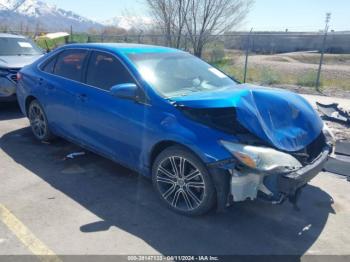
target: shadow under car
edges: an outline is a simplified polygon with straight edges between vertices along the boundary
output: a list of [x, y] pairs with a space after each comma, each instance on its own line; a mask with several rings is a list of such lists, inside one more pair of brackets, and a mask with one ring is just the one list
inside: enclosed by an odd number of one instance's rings
[[105, 231], [112, 227], [117, 227], [141, 239], [164, 255], [187, 254], [193, 255], [197, 254], [224, 255], [236, 254], [243, 255], [269, 255], [273, 254], [282, 255], [286, 254], [300, 256], [304, 254], [315, 242], [325, 226], [329, 214], [335, 212], [332, 208], [332, 198], [320, 188], [309, 185], [304, 189], [300, 203], [300, 211], [294, 210], [291, 204], [275, 205], [258, 202], [250, 202], [236, 203], [224, 213], [217, 213], [213, 212], [204, 216], [191, 218], [175, 214], [164, 206], [153, 191], [151, 181], [113, 162], [89, 152], [85, 155], [73, 159], [65, 160], [65, 155], [83, 150], [79, 147], [60, 139], [50, 144], [43, 144], [35, 140], [29, 128], [24, 128], [5, 134], [0, 140], [1, 148], [15, 161], [102, 219], [88, 224], [82, 224], [79, 230], [83, 232], [92, 232]]

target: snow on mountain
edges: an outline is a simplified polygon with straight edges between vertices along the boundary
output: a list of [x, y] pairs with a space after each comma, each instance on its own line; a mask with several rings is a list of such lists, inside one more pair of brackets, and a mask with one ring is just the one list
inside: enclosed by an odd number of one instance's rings
[[91, 20], [83, 17], [71, 11], [67, 11], [56, 7], [55, 5], [36, 0], [0, 0], [0, 19], [1, 23], [10, 26], [14, 29], [20, 24], [25, 24], [28, 26], [32, 26], [40, 24], [41, 27], [46, 30], [58, 30], [67, 29], [73, 26], [73, 29], [77, 31], [85, 31], [90, 28], [101, 28], [102, 25]]
[[0, 10], [7, 10], [15, 8], [16, 1], [15, 3], [15, 1], [7, 0], [0, 0]]
[[144, 30], [148, 28], [154, 24], [152, 18], [144, 16], [117, 16], [115, 17], [101, 22], [101, 24], [108, 26], [114, 26], [128, 30], [134, 29], [138, 30]]

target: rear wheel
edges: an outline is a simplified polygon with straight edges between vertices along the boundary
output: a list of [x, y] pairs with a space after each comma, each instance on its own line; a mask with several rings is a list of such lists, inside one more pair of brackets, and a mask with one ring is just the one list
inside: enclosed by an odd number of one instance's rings
[[28, 108], [28, 116], [33, 134], [38, 140], [46, 142], [52, 140], [53, 136], [49, 129], [48, 122], [42, 106], [41, 106], [37, 100], [32, 100]]
[[188, 150], [179, 146], [173, 146], [163, 151], [156, 159], [153, 165], [152, 172], [152, 176], [153, 184], [160, 198], [173, 210], [179, 213], [190, 216], [199, 215], [206, 213], [215, 205], [215, 189], [211, 178], [205, 166], [200, 159]]

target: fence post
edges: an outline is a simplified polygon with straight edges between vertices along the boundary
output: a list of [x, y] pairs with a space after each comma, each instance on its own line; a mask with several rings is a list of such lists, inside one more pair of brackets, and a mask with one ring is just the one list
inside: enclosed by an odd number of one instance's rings
[[246, 83], [247, 72], [248, 60], [250, 45], [251, 40], [250, 37], [251, 39], [251, 34], [253, 30], [253, 28], [251, 28], [251, 29], [248, 36], [246, 49], [245, 60], [244, 74], [244, 78], [243, 82]]
[[73, 43], [73, 27], [71, 24], [70, 29], [70, 42]]
[[321, 72], [323, 61], [325, 48], [328, 32], [329, 26], [329, 22], [331, 17], [331, 13], [327, 13], [326, 16], [326, 23], [325, 27], [323, 40], [321, 50], [321, 54], [319, 66], [317, 75], [316, 84], [316, 89], [319, 93], [320, 91], [320, 80]]

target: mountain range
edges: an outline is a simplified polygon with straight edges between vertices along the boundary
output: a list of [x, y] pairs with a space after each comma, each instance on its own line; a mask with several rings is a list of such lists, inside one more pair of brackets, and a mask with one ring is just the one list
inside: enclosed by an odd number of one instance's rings
[[75, 32], [85, 32], [91, 29], [98, 30], [102, 29], [106, 26], [114, 26], [122, 28], [126, 30], [146, 24], [150, 24], [150, 18], [124, 17], [119, 16], [102, 22], [97, 22], [79, 15], [71, 11], [64, 10], [52, 4], [49, 4], [39, 0], [0, 0], [0, 30], [9, 29], [13, 31], [53, 31], [70, 30], [71, 25]]

